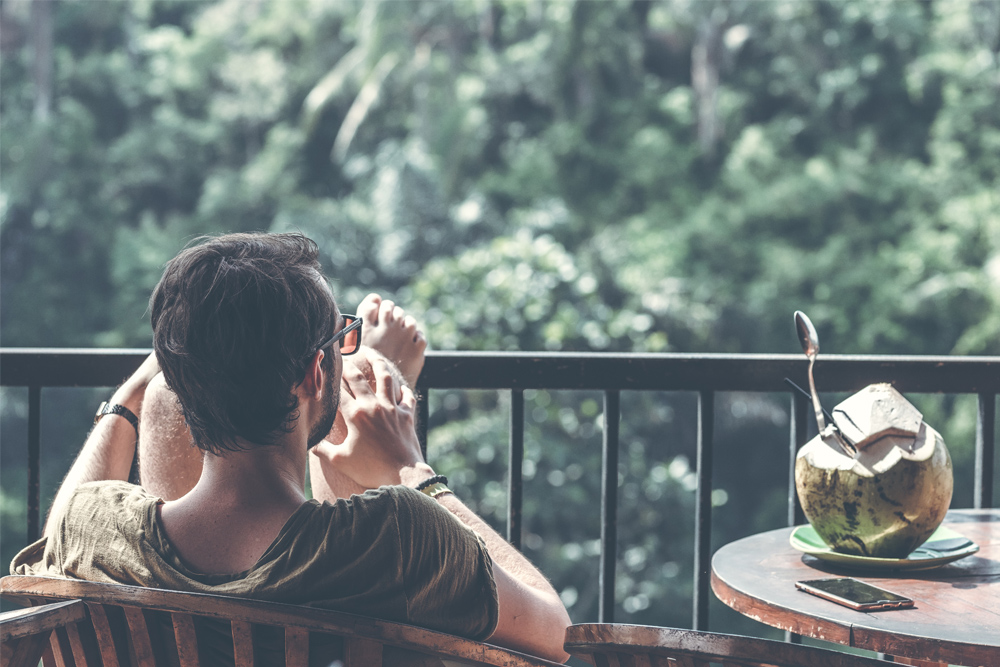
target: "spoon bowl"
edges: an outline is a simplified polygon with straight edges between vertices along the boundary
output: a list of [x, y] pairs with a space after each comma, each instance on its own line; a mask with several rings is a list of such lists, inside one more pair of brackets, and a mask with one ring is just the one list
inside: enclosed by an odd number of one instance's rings
[[794, 312], [794, 319], [800, 343], [804, 353], [812, 362], [818, 355], [820, 349], [818, 335], [811, 321], [806, 314], [801, 311]]

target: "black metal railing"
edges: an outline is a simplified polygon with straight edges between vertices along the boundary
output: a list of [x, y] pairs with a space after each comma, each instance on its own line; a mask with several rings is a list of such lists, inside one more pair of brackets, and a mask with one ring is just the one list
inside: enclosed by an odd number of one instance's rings
[[[616, 559], [620, 393], [627, 390], [689, 391], [698, 393], [697, 481], [694, 538], [695, 547], [693, 629], [707, 629], [709, 592], [714, 406], [716, 393], [730, 391], [788, 393], [785, 377], [805, 387], [807, 362], [802, 355], [786, 355], [431, 352], [418, 385], [420, 440], [426, 449], [429, 391], [444, 389], [486, 389], [511, 391], [507, 538], [520, 549], [522, 520], [522, 466], [524, 447], [524, 389], [595, 389], [604, 391], [599, 622], [613, 621]], [[900, 392], [966, 394], [978, 395], [974, 482], [974, 508], [993, 507], [996, 398], [1000, 388], [1000, 357], [902, 357], [826, 355], [816, 365], [822, 372], [824, 392], [854, 392], [873, 382], [890, 381]], [[48, 349], [0, 348], [0, 386], [27, 386], [29, 394], [28, 437], [28, 539], [39, 535], [39, 484], [41, 391], [42, 387], [115, 387], [139, 365], [149, 350]], [[791, 393], [788, 510], [789, 525], [803, 522], [792, 475], [796, 451], [806, 440], [809, 406], [802, 394]]]

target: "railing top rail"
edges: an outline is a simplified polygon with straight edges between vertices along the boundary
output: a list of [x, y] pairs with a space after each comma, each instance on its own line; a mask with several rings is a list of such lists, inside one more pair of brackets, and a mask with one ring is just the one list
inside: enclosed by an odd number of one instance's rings
[[[805, 387], [807, 362], [802, 354], [657, 354], [541, 352], [428, 352], [426, 365], [419, 384], [423, 388], [484, 389], [568, 389], [787, 392], [786, 377]], [[890, 382], [900, 391], [935, 393], [1000, 393], [1000, 357], [824, 355], [816, 362], [817, 383], [821, 391], [851, 392], [875, 382]], [[124, 380], [151, 350], [146, 349], [0, 348], [0, 386], [83, 387], [115, 386]]]

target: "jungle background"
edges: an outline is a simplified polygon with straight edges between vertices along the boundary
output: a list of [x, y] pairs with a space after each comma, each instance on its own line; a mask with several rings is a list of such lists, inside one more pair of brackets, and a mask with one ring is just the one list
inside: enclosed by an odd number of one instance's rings
[[[0, 341], [4, 346], [150, 347], [147, 299], [167, 260], [198, 235], [250, 230], [301, 231], [317, 241], [346, 313], [370, 290], [394, 298], [419, 318], [434, 349], [797, 353], [791, 314], [805, 309], [830, 353], [995, 355], [1000, 353], [1000, 7], [996, 0], [868, 1], [632, 0], [582, 1], [145, 0], [1, 0], [0, 13]], [[627, 392], [623, 399], [616, 621], [690, 627], [694, 488], [695, 396]], [[528, 391], [526, 397], [525, 550], [555, 583], [576, 622], [596, 620], [601, 398], [596, 392]], [[788, 395], [723, 394], [717, 398], [713, 546], [785, 523]], [[436, 392], [431, 395], [430, 459], [463, 498], [501, 530], [504, 526], [507, 399], [493, 392]], [[44, 390], [43, 497], [48, 500], [76, 453], [107, 390]], [[26, 390], [5, 387], [2, 394], [2, 559], [5, 565], [24, 543]], [[958, 481], [953, 506], [970, 507], [976, 397], [911, 396], [950, 445]], [[777, 633], [713, 604], [711, 628], [769, 636]]]

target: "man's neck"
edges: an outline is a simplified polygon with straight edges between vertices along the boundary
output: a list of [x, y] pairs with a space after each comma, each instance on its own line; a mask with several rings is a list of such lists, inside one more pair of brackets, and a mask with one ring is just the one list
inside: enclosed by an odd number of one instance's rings
[[246, 451], [228, 453], [224, 456], [206, 455], [201, 478], [189, 493], [175, 501], [164, 503], [160, 512], [162, 525], [178, 554], [194, 570], [208, 574], [241, 572], [250, 568], [268, 548], [292, 514], [305, 502], [306, 442], [292, 439], [293, 433], [284, 441], [273, 446], [262, 447], [256, 446]]
[[293, 503], [297, 506], [305, 500], [305, 472], [307, 464], [306, 444], [297, 442], [292, 433], [283, 440], [273, 445], [264, 446], [244, 443], [246, 450], [226, 453], [222, 456], [206, 455], [201, 478], [193, 490], [210, 495], [216, 504], [220, 503], [241, 504], [250, 506]]

